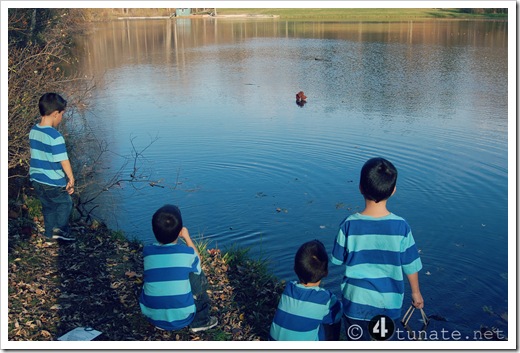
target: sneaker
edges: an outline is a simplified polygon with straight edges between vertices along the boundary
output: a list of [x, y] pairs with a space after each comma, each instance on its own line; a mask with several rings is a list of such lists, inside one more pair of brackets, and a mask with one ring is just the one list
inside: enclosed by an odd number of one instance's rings
[[70, 235], [70, 233], [65, 232], [60, 229], [54, 229], [52, 238], [66, 241], [77, 241], [75, 240], [77, 239]]
[[44, 239], [42, 243], [46, 245], [44, 246], [52, 246], [57, 244], [57, 240], [52, 238], [53, 237], [48, 237], [44, 236], [45, 239]]
[[193, 332], [197, 332], [204, 331], [210, 329], [214, 327], [218, 324], [218, 319], [215, 317], [211, 316], [208, 322], [205, 326], [197, 327], [190, 327], [190, 331]]

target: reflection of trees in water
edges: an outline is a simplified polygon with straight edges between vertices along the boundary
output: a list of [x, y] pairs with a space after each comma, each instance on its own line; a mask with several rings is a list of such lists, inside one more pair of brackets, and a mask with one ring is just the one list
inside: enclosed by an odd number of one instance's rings
[[[236, 75], [232, 82], [260, 86], [260, 78], [265, 77], [261, 72], [270, 64], [263, 61], [277, 56], [277, 45], [264, 46], [264, 38], [288, 39], [285, 55], [290, 60], [302, 60], [305, 66], [296, 74], [280, 72], [287, 80], [302, 80], [316, 90], [337, 96], [336, 105], [327, 107], [327, 111], [342, 109], [359, 101], [372, 110], [382, 110], [389, 105], [398, 107], [410, 120], [428, 106], [443, 110], [437, 118], [446, 119], [453, 116], [453, 107], [458, 104], [459, 94], [468, 82], [469, 75], [461, 76], [461, 72], [491, 72], [484, 65], [485, 61], [471, 60], [473, 66], [467, 70], [459, 70], [471, 59], [468, 50], [476, 46], [499, 53], [501, 48], [507, 49], [507, 21], [447, 21], [380, 23], [330, 23], [260, 20], [228, 20], [179, 18], [174, 20], [128, 20], [99, 24], [99, 29], [88, 37], [79, 40], [79, 57], [83, 58], [79, 69], [95, 77], [99, 88], [104, 88], [106, 80], [119, 78], [104, 74], [111, 69], [131, 69], [133, 65], [148, 66], [151, 72], [160, 67], [162, 80], [171, 84], [157, 84], [155, 95], [176, 97], [197, 94], [200, 76], [204, 76], [208, 84], [208, 94], [216, 94], [227, 97], [228, 90], [214, 88], [223, 77]], [[316, 55], [310, 49], [303, 52], [297, 42], [303, 39], [316, 39], [323, 40], [315, 49]], [[256, 92], [249, 86], [233, 98], [243, 102]], [[354, 78], [349, 81], [350, 89], [339, 91], [333, 84], [339, 80], [348, 80]], [[424, 88], [425, 84], [439, 88], [442, 95], [433, 96]], [[228, 72], [219, 71], [229, 63], [236, 65], [238, 71]], [[489, 94], [496, 95], [499, 100], [503, 94], [495, 90], [488, 90]], [[188, 75], [192, 65], [201, 65], [199, 70]], [[327, 46], [328, 40], [338, 40], [334, 46]], [[434, 50], [440, 46], [447, 49], [442, 51]], [[482, 76], [482, 80], [494, 79]], [[423, 50], [415, 50], [418, 45]], [[497, 60], [507, 60], [506, 56]]]

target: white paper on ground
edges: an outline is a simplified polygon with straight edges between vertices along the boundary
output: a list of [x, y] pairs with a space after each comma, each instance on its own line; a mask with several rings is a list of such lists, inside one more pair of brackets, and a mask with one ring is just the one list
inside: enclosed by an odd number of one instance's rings
[[78, 327], [74, 329], [65, 334], [58, 338], [59, 341], [89, 341], [95, 338], [101, 334], [102, 332], [93, 329], [88, 327]]

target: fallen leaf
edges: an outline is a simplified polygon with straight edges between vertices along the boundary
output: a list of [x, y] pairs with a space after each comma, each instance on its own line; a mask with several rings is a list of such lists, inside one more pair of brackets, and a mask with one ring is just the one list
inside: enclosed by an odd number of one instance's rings
[[120, 282], [113, 282], [112, 284], [111, 282], [110, 288], [112, 289], [116, 289], [120, 287], [122, 283]]

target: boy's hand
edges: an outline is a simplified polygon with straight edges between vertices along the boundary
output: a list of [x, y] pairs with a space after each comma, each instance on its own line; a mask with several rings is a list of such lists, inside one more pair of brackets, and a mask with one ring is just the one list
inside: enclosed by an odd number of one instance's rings
[[424, 301], [421, 293], [419, 292], [413, 293], [413, 291], [411, 295], [412, 297], [412, 304], [415, 308], [420, 309], [422, 309], [424, 306]]
[[407, 275], [410, 285], [411, 289], [412, 305], [416, 308], [421, 310], [424, 306], [424, 301], [422, 295], [420, 291], [419, 286], [418, 272], [414, 272], [416, 273], [409, 274]]
[[74, 176], [70, 162], [67, 158], [66, 160], [63, 160], [60, 162], [64, 172], [68, 179], [68, 181], [66, 186], [66, 190], [70, 196], [74, 191], [74, 185], [75, 181]]
[[180, 234], [179, 232], [179, 237], [183, 239], [185, 241], [186, 245], [194, 249], [195, 252], [200, 259], [200, 255], [198, 252], [197, 248], [191, 239], [187, 228], [185, 227], [184, 226], [181, 230]]
[[74, 180], [69, 180], [69, 181], [66, 186], [66, 190], [68, 193], [70, 195], [74, 193]]
[[181, 230], [180, 234], [179, 232], [179, 237], [183, 239], [188, 243], [188, 241], [191, 241], [190, 235], [188, 229], [185, 227], [184, 226]]

